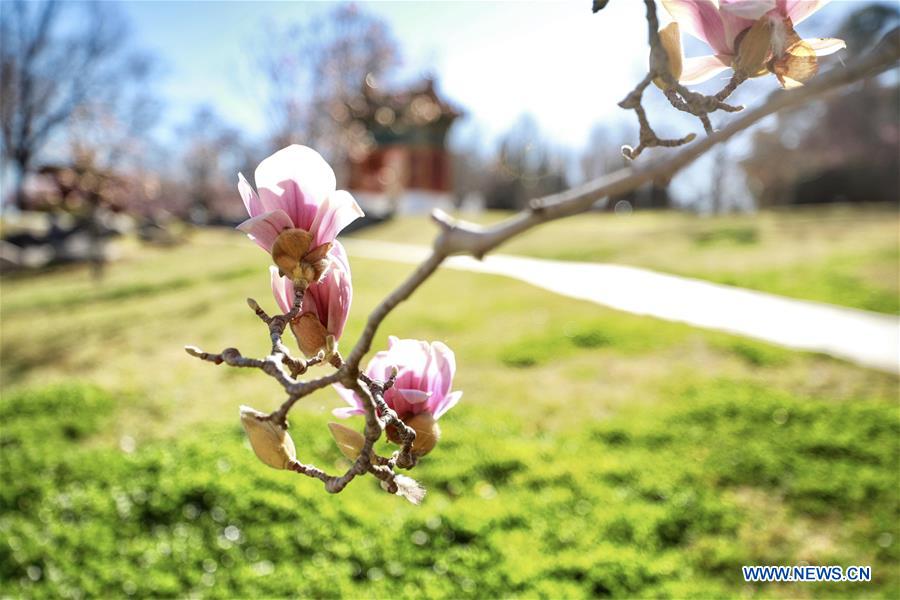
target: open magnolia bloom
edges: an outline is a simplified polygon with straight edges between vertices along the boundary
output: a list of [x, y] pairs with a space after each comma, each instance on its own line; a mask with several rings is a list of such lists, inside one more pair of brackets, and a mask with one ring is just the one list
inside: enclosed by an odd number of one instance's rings
[[[731, 67], [742, 77], [756, 77], [771, 73], [775, 74], [783, 88], [796, 87], [814, 76], [819, 69], [816, 57], [831, 54], [846, 47], [842, 40], [831, 38], [801, 39], [794, 30], [795, 26], [824, 6], [830, 0], [662, 0], [663, 5], [680, 27], [707, 44], [716, 52], [712, 55], [684, 59], [680, 82], [686, 85], [700, 83]], [[666, 49], [669, 54], [674, 50]]]
[[351, 195], [343, 190], [337, 190], [334, 172], [325, 160], [315, 151], [305, 146], [291, 145], [273, 154], [261, 162], [254, 173], [258, 192], [254, 191], [243, 175], [239, 175], [238, 188], [250, 218], [237, 226], [262, 248], [272, 254], [273, 260], [281, 272], [293, 281], [317, 281], [327, 268], [327, 254], [337, 234], [350, 223], [364, 214]]
[[[291, 323], [291, 329], [297, 339], [299, 348], [308, 357], [314, 356], [321, 349], [327, 346], [327, 336], [332, 336], [335, 341], [340, 339], [349, 315], [352, 298], [352, 288], [350, 270], [345, 250], [340, 242], [334, 241], [331, 247], [331, 259], [330, 264], [319, 280], [309, 284], [305, 291], [300, 313]], [[273, 295], [282, 311], [288, 313], [294, 301], [294, 284], [290, 279], [279, 274], [278, 268], [271, 266], [270, 272]]]
[[[437, 420], [458, 402], [462, 395], [460, 391], [451, 392], [456, 366], [454, 353], [444, 343], [404, 339], [391, 336], [389, 340], [389, 350], [376, 353], [367, 366], [366, 373], [371, 379], [383, 381], [388, 380], [396, 367], [397, 373], [395, 384], [384, 392], [385, 403], [410, 427], [416, 431], [416, 438], [411, 451], [418, 456], [425, 456], [434, 446], [441, 435]], [[350, 406], [333, 410], [337, 417], [346, 417], [365, 413], [362, 400], [354, 392], [336, 384], [336, 390]], [[399, 443], [398, 433], [388, 426], [387, 435], [392, 442]]]

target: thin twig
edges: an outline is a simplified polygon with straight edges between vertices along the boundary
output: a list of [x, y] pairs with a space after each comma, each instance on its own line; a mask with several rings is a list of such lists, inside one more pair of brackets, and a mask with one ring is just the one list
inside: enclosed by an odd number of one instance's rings
[[395, 374], [385, 382], [374, 381], [365, 374], [361, 373], [359, 378], [368, 388], [380, 416], [379, 422], [382, 428], [394, 427], [401, 442], [401, 448], [396, 457], [396, 463], [399, 467], [409, 469], [415, 466], [417, 462], [417, 458], [411, 451], [416, 438], [416, 431], [403, 422], [394, 410], [388, 406], [383, 397], [385, 391], [393, 385], [395, 378]]

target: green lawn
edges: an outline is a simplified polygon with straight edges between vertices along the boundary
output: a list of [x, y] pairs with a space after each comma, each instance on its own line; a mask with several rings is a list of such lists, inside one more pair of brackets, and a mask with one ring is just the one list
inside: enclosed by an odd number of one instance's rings
[[[130, 244], [99, 287], [78, 268], [1, 281], [0, 589], [10, 596], [183, 596], [442, 597], [731, 596], [816, 597], [824, 595], [897, 597], [900, 591], [898, 378], [813, 354], [797, 353], [748, 340], [608, 310], [497, 277], [443, 270], [389, 317], [377, 339], [383, 347], [388, 334], [446, 341], [456, 352], [462, 402], [442, 420], [444, 438], [412, 474], [430, 489], [423, 506], [415, 507], [381, 491], [371, 478], [355, 481], [342, 495], [328, 496], [318, 482], [263, 467], [250, 452], [237, 420], [240, 403], [271, 410], [281, 399], [278, 386], [260, 374], [201, 363], [183, 353], [185, 343], [216, 351], [233, 344], [249, 355], [264, 354], [268, 337], [242, 299], [250, 295], [272, 309], [265, 255], [240, 235], [200, 231], [186, 246], [162, 251]], [[321, 390], [292, 412], [292, 432], [301, 459], [337, 471], [344, 463], [325, 426], [339, 400], [332, 390]], [[745, 585], [741, 564], [873, 565], [873, 583]], [[370, 308], [410, 270], [409, 266], [354, 259], [354, 312], [342, 345], [352, 345]]]
[[[595, 213], [549, 223], [504, 245], [499, 252], [562, 260], [606, 262], [632, 265], [795, 297], [889, 313], [900, 313], [900, 213], [887, 207], [854, 208], [838, 206], [763, 212], [759, 214], [704, 218], [682, 213], [642, 212], [626, 215]], [[424, 223], [425, 217], [404, 217], [356, 234], [360, 237], [414, 243], [430, 243], [435, 230]], [[500, 213], [462, 216], [466, 219], [492, 223], [507, 215]]]

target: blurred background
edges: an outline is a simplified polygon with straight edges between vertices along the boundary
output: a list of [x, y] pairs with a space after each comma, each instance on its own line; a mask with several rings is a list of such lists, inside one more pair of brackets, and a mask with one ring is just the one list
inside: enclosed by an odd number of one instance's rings
[[[269, 411], [281, 401], [278, 387], [262, 375], [199, 363], [183, 353], [184, 344], [264, 355], [268, 338], [242, 300], [250, 295], [272, 309], [265, 255], [232, 228], [246, 217], [235, 184], [269, 154], [294, 142], [320, 151], [368, 214], [349, 230], [355, 297], [344, 346], [354, 342], [368, 313], [411, 269], [384, 256], [385, 242], [427, 246], [435, 233], [426, 216], [436, 207], [489, 224], [528, 202], [627, 166], [619, 149], [638, 140], [634, 116], [616, 106], [646, 71], [647, 52], [642, 3], [614, 0], [596, 16], [585, 3], [0, 2], [0, 235], [0, 587], [10, 597], [175, 596], [785, 596], [900, 595], [900, 421], [897, 368], [878, 370], [817, 353], [610, 309], [497, 275], [442, 270], [386, 321], [374, 346], [384, 347], [388, 335], [445, 341], [456, 351], [463, 402], [444, 418], [444, 439], [415, 472], [430, 491], [423, 507], [406, 506], [366, 479], [331, 497], [316, 483], [258, 465], [237, 423], [240, 403]], [[840, 307], [895, 328], [900, 307], [900, 74], [896, 70], [765, 120], [672, 179], [611, 200], [587, 215], [547, 225], [505, 245], [500, 252], [541, 259], [626, 265]], [[848, 49], [820, 62], [825, 71], [868, 52], [900, 19], [897, 2], [834, 1], [797, 28], [801, 36], [844, 38]], [[301, 459], [335, 471], [346, 466], [325, 428], [339, 396], [325, 389], [297, 406], [290, 423]], [[744, 584], [741, 564], [873, 565], [873, 582], [864, 584]], [[700, 124], [673, 110], [654, 88], [645, 105], [659, 135], [680, 137]], [[743, 84], [734, 101], [753, 106], [777, 86], [770, 76]], [[709, 53], [700, 42], [684, 37], [687, 56]], [[727, 80], [724, 74], [699, 89], [713, 93]]]

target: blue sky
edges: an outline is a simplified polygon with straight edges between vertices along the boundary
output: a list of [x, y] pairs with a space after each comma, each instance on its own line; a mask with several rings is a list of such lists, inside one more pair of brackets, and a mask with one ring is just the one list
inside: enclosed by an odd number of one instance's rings
[[[547, 132], [564, 145], [579, 146], [587, 139], [586, 125], [618, 113], [614, 104], [639, 75], [645, 61], [642, 7], [634, 0], [613, 3], [608, 13], [592, 16], [586, 2], [559, 3], [437, 2], [382, 2], [365, 4], [366, 9], [383, 17], [390, 24], [400, 42], [404, 57], [403, 75], [409, 80], [430, 71], [438, 76], [442, 92], [466, 109], [469, 129], [480, 128], [488, 139], [507, 129], [523, 113], [532, 113]], [[184, 120], [196, 104], [211, 103], [223, 116], [253, 133], [264, 133], [267, 125], [260, 79], [252, 65], [259, 45], [266, 43], [266, 24], [301, 21], [330, 8], [329, 3], [303, 2], [130, 2], [123, 5], [134, 26], [135, 43], [161, 56], [166, 72], [159, 91], [170, 104], [166, 122]]]
[[[466, 117], [454, 131], [456, 140], [477, 136], [487, 146], [526, 112], [534, 116], [545, 137], [574, 154], [583, 148], [594, 124], [623, 122], [636, 135], [633, 117], [615, 105], [644, 73], [647, 53], [643, 3], [638, 0], [613, 0], [603, 12], [592, 16], [587, 0], [572, 2], [372, 2], [359, 3], [388, 22], [400, 44], [404, 55], [403, 78], [410, 80], [429, 72], [437, 75], [442, 92], [466, 111]], [[254, 69], [254, 56], [267, 41], [267, 26], [302, 21], [333, 6], [324, 2], [177, 2], [143, 1], [122, 4], [132, 23], [134, 45], [159, 54], [164, 68], [158, 91], [168, 105], [160, 128], [171, 133], [200, 104], [211, 104], [219, 114], [251, 136], [264, 134], [268, 128], [262, 79]], [[828, 35], [856, 1], [846, 0], [835, 2], [797, 29], [803, 36]], [[699, 131], [699, 125], [657, 100], [651, 106], [651, 118], [661, 126], [661, 132], [682, 135], [687, 131]], [[755, 96], [776, 88], [771, 76], [740, 91], [739, 101], [752, 102]], [[709, 53], [703, 45], [685, 37], [686, 51], [689, 56]], [[711, 85], [720, 86], [728, 77], [723, 75]]]

